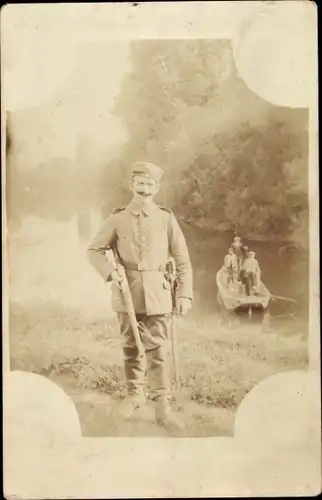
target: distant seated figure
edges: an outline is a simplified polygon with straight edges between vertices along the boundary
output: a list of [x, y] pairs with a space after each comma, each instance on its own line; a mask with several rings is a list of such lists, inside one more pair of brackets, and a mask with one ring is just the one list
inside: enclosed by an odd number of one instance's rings
[[235, 236], [232, 245], [232, 247], [237, 259], [238, 271], [239, 272], [241, 268], [243, 257], [243, 245], [240, 237], [239, 236]]
[[238, 270], [237, 258], [235, 254], [234, 253], [233, 248], [229, 248], [227, 255], [225, 256], [224, 265], [228, 275], [228, 285], [230, 285], [236, 282], [237, 278]]
[[249, 251], [247, 256], [242, 265], [241, 270], [241, 282], [245, 285], [246, 293], [248, 296], [258, 291], [259, 286], [260, 282], [261, 272], [259, 264], [256, 258], [256, 255], [254, 251]]

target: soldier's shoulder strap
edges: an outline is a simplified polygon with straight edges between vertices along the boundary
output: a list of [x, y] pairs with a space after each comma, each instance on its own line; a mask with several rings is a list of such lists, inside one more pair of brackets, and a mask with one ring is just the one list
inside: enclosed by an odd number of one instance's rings
[[166, 212], [171, 214], [172, 212], [170, 209], [164, 206], [160, 205], [157, 206], [162, 210], [166, 211]]
[[123, 211], [123, 209], [124, 211], [126, 207], [125, 206], [123, 207], [113, 209], [112, 214], [115, 214]]

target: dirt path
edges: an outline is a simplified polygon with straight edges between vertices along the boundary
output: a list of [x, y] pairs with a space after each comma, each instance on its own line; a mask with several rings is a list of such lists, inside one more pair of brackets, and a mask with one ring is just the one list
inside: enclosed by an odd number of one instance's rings
[[207, 408], [187, 400], [177, 414], [184, 427], [183, 434], [168, 434], [166, 430], [155, 424], [154, 417], [153, 404], [149, 403], [142, 409], [138, 410], [136, 417], [130, 423], [122, 416], [120, 408], [120, 401], [114, 399], [107, 395], [96, 393], [80, 393], [73, 395], [73, 399], [79, 414], [83, 436], [98, 437], [116, 436], [129, 437], [198, 437], [221, 436], [230, 436], [233, 426], [234, 412], [223, 408]]
[[182, 391], [180, 395], [180, 406], [173, 403], [172, 407], [183, 426], [183, 433], [170, 434], [163, 428], [157, 425], [154, 420], [154, 409], [152, 401], [148, 401], [145, 407], [137, 411], [135, 418], [129, 421], [122, 415], [121, 404], [122, 400], [97, 391], [85, 391], [76, 387], [75, 382], [71, 377], [61, 375], [51, 378], [54, 382], [58, 383], [71, 397], [77, 409], [84, 437], [194, 437], [232, 436], [234, 413], [233, 409], [207, 407], [192, 401]]

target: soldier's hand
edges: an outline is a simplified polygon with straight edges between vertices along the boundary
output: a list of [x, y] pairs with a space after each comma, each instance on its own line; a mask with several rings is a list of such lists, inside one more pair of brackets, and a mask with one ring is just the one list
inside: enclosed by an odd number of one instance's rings
[[183, 297], [179, 297], [176, 301], [176, 312], [179, 314], [183, 315], [187, 313], [190, 310], [191, 306], [191, 299]]
[[122, 281], [122, 277], [120, 275], [117, 270], [113, 270], [111, 274], [111, 277], [114, 282], [119, 283]]

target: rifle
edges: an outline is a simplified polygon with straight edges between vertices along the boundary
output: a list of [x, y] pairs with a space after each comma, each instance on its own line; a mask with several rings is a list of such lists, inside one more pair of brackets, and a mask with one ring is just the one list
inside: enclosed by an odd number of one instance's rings
[[114, 264], [115, 269], [121, 277], [121, 282], [117, 283], [121, 290], [123, 297], [127, 314], [128, 314], [136, 345], [137, 348], [140, 354], [143, 354], [145, 351], [141, 338], [139, 328], [133, 303], [132, 297], [127, 278], [124, 266], [121, 264], [120, 259], [116, 250], [115, 249], [111, 249], [112, 258], [108, 259]]
[[175, 381], [176, 389], [178, 392], [180, 388], [180, 383], [178, 374], [177, 369], [177, 364], [176, 341], [175, 339], [176, 335], [176, 296], [177, 282], [175, 268], [173, 262], [169, 261], [166, 266], [166, 276], [165, 276], [171, 287], [172, 301], [172, 312], [171, 335], [171, 341], [173, 364], [173, 369]]

